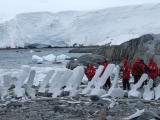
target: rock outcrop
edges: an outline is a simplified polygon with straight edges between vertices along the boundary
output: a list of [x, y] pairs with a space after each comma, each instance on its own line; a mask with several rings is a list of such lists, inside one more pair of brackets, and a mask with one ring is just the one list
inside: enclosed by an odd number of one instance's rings
[[73, 69], [79, 65], [84, 65], [85, 67], [88, 63], [92, 63], [96, 66], [98, 66], [98, 62], [101, 60], [105, 59], [105, 57], [101, 55], [93, 54], [88, 54], [84, 55], [80, 57], [76, 60], [72, 60], [68, 63], [66, 67], [70, 69]]
[[153, 56], [155, 57], [155, 61], [160, 65], [160, 60], [159, 62], [160, 54], [160, 35], [147, 34], [135, 39], [131, 39], [131, 40], [120, 45], [112, 46], [104, 46], [100, 48], [97, 50], [97, 54], [101, 55], [113, 62], [116, 62], [121, 61], [125, 58], [127, 58], [132, 62], [137, 58], [141, 58], [146, 62], [148, 62], [149, 58], [149, 57]]

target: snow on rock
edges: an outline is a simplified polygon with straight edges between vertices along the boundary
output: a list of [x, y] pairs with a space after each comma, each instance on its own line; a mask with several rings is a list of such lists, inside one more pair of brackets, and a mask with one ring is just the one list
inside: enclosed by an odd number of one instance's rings
[[49, 81], [53, 75], [53, 73], [56, 71], [52, 70], [48, 72], [45, 77], [43, 81], [41, 82], [40, 87], [38, 91], [38, 92], [43, 93], [47, 92], [46, 91], [46, 88], [49, 83]]
[[140, 79], [137, 84], [133, 85], [132, 89], [128, 92], [128, 97], [130, 97], [141, 98], [142, 96], [142, 94], [138, 91], [136, 90], [141, 87], [144, 82], [148, 77], [148, 75], [147, 74], [143, 74], [141, 78]]
[[84, 76], [84, 68], [81, 66], [76, 67], [73, 71], [73, 74], [68, 81], [66, 85], [66, 88], [63, 90], [66, 91], [70, 92], [70, 96], [75, 96], [76, 95], [78, 91], [77, 90], [79, 87]]
[[151, 89], [153, 85], [153, 80], [151, 79], [150, 78], [147, 84], [147, 85], [144, 86], [144, 90], [143, 97], [144, 100], [150, 100], [154, 99], [154, 91], [152, 90]]
[[40, 57], [36, 55], [33, 55], [32, 58], [32, 62], [35, 63], [39, 64], [43, 62], [43, 58]]
[[155, 89], [155, 99], [158, 100], [160, 99], [160, 83]]
[[99, 77], [101, 72], [102, 72], [103, 68], [103, 66], [99, 66], [99, 68], [97, 69], [95, 74], [91, 81], [87, 83], [89, 84], [87, 86], [82, 92], [82, 94], [89, 94], [90, 93], [93, 86], [95, 87], [96, 81], [97, 81]]
[[123, 119], [126, 120], [133, 120], [133, 119], [138, 117], [142, 115], [145, 111], [145, 109], [139, 110], [137, 109], [136, 113], [135, 113], [132, 115], [126, 118]]
[[99, 91], [95, 92], [96, 90], [103, 91], [101, 89], [104, 85], [106, 81], [111, 75], [115, 67], [115, 64], [109, 64], [105, 70], [103, 75], [100, 77], [98, 79], [95, 84], [95, 88], [93, 89], [92, 90], [90, 94], [93, 95], [99, 95], [94, 93], [100, 93], [98, 92]]
[[55, 62], [56, 58], [56, 56], [52, 54], [50, 54], [42, 57], [44, 61]]

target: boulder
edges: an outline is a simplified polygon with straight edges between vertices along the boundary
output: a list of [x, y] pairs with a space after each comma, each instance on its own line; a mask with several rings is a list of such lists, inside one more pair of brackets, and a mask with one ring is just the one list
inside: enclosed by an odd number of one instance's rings
[[68, 62], [66, 67], [70, 69], [74, 69], [76, 67], [80, 65], [84, 65], [85, 67], [88, 63], [92, 63], [96, 66], [98, 66], [98, 62], [101, 60], [105, 59], [105, 57], [101, 55], [93, 54], [85, 54], [87, 55], [83, 55], [79, 57], [79, 58], [75, 60], [70, 60], [72, 61]]

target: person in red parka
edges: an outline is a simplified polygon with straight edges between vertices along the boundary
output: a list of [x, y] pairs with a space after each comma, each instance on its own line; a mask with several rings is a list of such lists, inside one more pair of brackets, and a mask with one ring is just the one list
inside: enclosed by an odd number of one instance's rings
[[126, 87], [129, 91], [130, 89], [130, 85], [129, 81], [130, 77], [130, 64], [129, 66], [128, 61], [129, 60], [125, 59], [121, 70], [122, 70], [123, 86], [123, 90], [126, 90]]
[[138, 82], [142, 75], [145, 71], [144, 72], [145, 66], [141, 63], [141, 59], [137, 58], [134, 63], [132, 67], [132, 74], [134, 78], [134, 84], [136, 84]]
[[[104, 67], [99, 77], [103, 77], [101, 76], [105, 73], [104, 72], [108, 65], [108, 61], [107, 60], [103, 60], [98, 63], [103, 66], [104, 66]], [[111, 84], [110, 77], [109, 77], [106, 82], [104, 86], [104, 87], [108, 88], [106, 87], [110, 88], [111, 86]]]
[[153, 79], [153, 87], [157, 86], [156, 85], [156, 79], [158, 76], [158, 72], [159, 74], [158, 69], [158, 65], [154, 62], [154, 58], [152, 57], [151, 56], [148, 66], [149, 70], [149, 74], [148, 74], [151, 79]]
[[96, 69], [93, 64], [88, 64], [86, 70], [85, 68], [85, 73], [89, 81], [91, 81], [94, 76], [96, 72]]

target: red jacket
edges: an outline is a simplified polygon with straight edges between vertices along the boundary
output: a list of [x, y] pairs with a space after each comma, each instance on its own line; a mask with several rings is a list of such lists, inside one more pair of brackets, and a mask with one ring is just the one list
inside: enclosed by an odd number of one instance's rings
[[127, 63], [125, 63], [122, 68], [122, 74], [123, 72], [122, 77], [124, 79], [130, 79], [130, 65]]
[[89, 81], [92, 80], [92, 79], [94, 76], [96, 72], [96, 68], [92, 65], [94, 64], [88, 64], [90, 65], [86, 68], [85, 73]]
[[141, 76], [144, 72], [145, 71], [144, 68], [145, 68], [144, 64], [143, 64], [139, 62], [137, 62], [139, 63], [135, 62], [132, 67], [132, 75], [135, 76]]
[[154, 62], [150, 62], [148, 66], [149, 68], [149, 77], [153, 79], [157, 77], [158, 75], [158, 67], [156, 63]]

